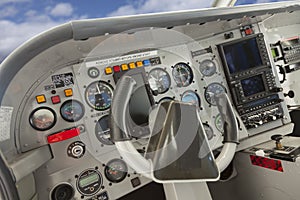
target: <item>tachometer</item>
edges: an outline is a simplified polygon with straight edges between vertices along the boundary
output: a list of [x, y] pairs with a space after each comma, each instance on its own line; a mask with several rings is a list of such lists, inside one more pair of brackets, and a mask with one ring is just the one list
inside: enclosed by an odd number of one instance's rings
[[174, 79], [178, 87], [185, 87], [191, 84], [193, 80], [193, 74], [191, 69], [189, 65], [185, 63], [177, 63], [174, 67], [172, 73]]
[[108, 121], [109, 119], [109, 115], [106, 115], [99, 119], [97, 123], [96, 124], [95, 129], [95, 133], [98, 140], [102, 143], [106, 145], [112, 145], [113, 143], [110, 138], [110, 129]]
[[156, 69], [151, 70], [148, 75], [148, 79], [150, 87], [153, 92], [157, 94], [161, 94], [166, 92], [169, 88], [171, 84], [171, 82], [169, 74], [164, 70], [160, 68], [156, 68]]
[[124, 180], [127, 174], [128, 169], [126, 164], [123, 160], [119, 159], [114, 159], [110, 161], [109, 161], [105, 167], [104, 172], [106, 177], [109, 181], [114, 183], [118, 183]]
[[92, 83], [86, 88], [86, 99], [89, 106], [96, 110], [102, 111], [110, 108], [112, 100], [113, 94], [113, 89], [111, 85], [106, 82], [102, 81], [96, 81]]
[[214, 62], [211, 60], [207, 59], [205, 60], [200, 63], [200, 67], [199, 68], [201, 73], [205, 76], [212, 76], [216, 71], [216, 66]]
[[83, 117], [84, 113], [84, 108], [82, 104], [79, 101], [75, 100], [66, 100], [62, 105], [60, 109], [60, 112], [63, 119], [69, 122], [75, 122], [79, 120]]
[[226, 93], [226, 89], [219, 83], [212, 83], [208, 85], [208, 86], [205, 90], [205, 97], [207, 102], [211, 105], [216, 105], [215, 96], [217, 94]]
[[32, 111], [29, 118], [30, 125], [35, 129], [37, 130], [44, 131], [51, 129], [55, 124], [56, 122], [56, 115], [54, 111], [50, 108], [46, 107], [40, 107]]
[[198, 94], [193, 91], [189, 91], [191, 90], [184, 92], [181, 98], [182, 103], [183, 102], [186, 102], [191, 103], [195, 105], [200, 106], [200, 99], [198, 95]]

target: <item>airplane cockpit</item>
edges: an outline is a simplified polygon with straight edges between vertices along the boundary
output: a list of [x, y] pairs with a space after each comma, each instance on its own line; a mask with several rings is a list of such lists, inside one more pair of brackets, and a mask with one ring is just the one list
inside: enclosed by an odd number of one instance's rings
[[268, 200], [297, 200], [300, 194], [298, 187], [300, 164], [300, 142], [297, 121], [300, 97], [300, 87], [298, 82], [300, 57], [300, 3], [296, 1], [148, 14], [140, 15], [71, 21], [46, 31], [26, 42], [7, 57], [0, 66], [0, 199], [23, 200], [49, 199], [54, 200], [88, 199], [111, 200], [143, 199], [172, 200], [195, 199]]

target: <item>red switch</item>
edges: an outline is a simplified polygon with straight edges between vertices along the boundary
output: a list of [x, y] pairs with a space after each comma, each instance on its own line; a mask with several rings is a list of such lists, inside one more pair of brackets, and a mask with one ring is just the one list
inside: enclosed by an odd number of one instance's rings
[[53, 96], [52, 95], [51, 100], [53, 104], [57, 104], [61, 102], [59, 95], [55, 95], [57, 96]]

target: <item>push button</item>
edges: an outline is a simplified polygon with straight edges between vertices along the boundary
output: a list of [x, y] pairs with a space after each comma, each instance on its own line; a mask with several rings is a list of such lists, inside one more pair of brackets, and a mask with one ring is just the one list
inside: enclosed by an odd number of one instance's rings
[[38, 95], [37, 97], [36, 95], [36, 100], [38, 104], [45, 103], [46, 101], [45, 95]]
[[66, 97], [68, 97], [73, 96], [73, 92], [71, 88], [67, 89], [65, 89], [64, 92]]
[[105, 74], [108, 75], [113, 73], [113, 71], [111, 67], [106, 67], [105, 70]]
[[57, 94], [57, 96], [53, 96], [52, 95], [51, 100], [53, 104], [57, 104], [61, 102], [60, 98]]

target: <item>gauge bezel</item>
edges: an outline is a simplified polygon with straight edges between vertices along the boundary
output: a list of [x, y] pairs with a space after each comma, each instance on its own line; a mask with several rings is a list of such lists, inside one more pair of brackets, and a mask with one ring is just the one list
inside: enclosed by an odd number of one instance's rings
[[[211, 139], [213, 139], [214, 135], [214, 132], [211, 126], [207, 123], [203, 123], [203, 127], [205, 131], [206, 136], [209, 142]], [[209, 135], [208, 136], [207, 130], [206, 128], [210, 129], [208, 130], [213, 134]], [[210, 136], [212, 137], [209, 137]]]
[[[94, 195], [100, 191], [103, 184], [103, 179], [102, 175], [98, 170], [93, 168], [88, 168], [90, 169], [87, 169], [83, 171], [79, 174], [77, 179], [76, 182], [76, 186], [79, 193], [86, 196], [90, 196]], [[89, 171], [93, 171], [98, 174], [99, 177], [98, 182], [100, 183], [98, 188], [94, 190], [94, 191], [90, 193], [86, 193], [82, 191], [82, 189], [91, 185], [96, 182], [91, 183], [88, 185], [82, 188], [79, 184], [80, 178], [82, 178], [83, 174], [88, 172]]]
[[[36, 130], [41, 131], [45, 131], [49, 130], [54, 127], [57, 121], [57, 116], [54, 110], [49, 107], [43, 106], [41, 107], [39, 107], [33, 110], [29, 116], [29, 122], [32, 128], [34, 128]], [[45, 109], [49, 111], [53, 114], [53, 121], [52, 123], [49, 127], [42, 129], [43, 128], [39, 128], [34, 125], [32, 120], [33, 116], [37, 111], [38, 111], [44, 109]]]
[[[61, 105], [60, 110], [60, 114], [63, 119], [68, 122], [76, 122], [80, 120], [81, 120], [84, 115], [85, 111], [83, 104], [79, 101], [74, 99], [69, 99], [71, 100], [67, 100]], [[81, 113], [80, 117], [77, 118], [79, 119], [74, 120], [73, 118], [73, 120], [65, 118], [63, 114], [62, 113], [62, 108], [67, 104], [71, 102], [71, 103], [74, 102], [75, 102], [79, 104], [82, 109], [82, 113]]]
[[[215, 124], [216, 129], [221, 133], [224, 133], [224, 123], [222, 118], [220, 114], [220, 113], [216, 115], [215, 118], [214, 122]], [[218, 126], [217, 125], [217, 121], [220, 120], [223, 122], [223, 128], [222, 129]]]
[[[169, 91], [169, 90], [171, 86], [171, 79], [170, 75], [165, 69], [157, 67], [158, 68], [151, 69], [148, 73], [147, 77], [148, 81], [149, 82], [149, 75], [154, 71], [162, 71], [166, 74], [167, 78], [168, 76], [169, 84], [166, 90], [162, 92], [158, 92], [158, 94], [163, 94]], [[151, 84], [149, 83], [149, 88], [150, 86], [151, 91], [153, 91], [151, 87]]]
[[[97, 137], [97, 126], [101, 126], [99, 125], [98, 125], [100, 120], [104, 119], [102, 118], [109, 117], [109, 114], [107, 114], [102, 116], [101, 115], [101, 119], [100, 117], [99, 120], [97, 120], [95, 127], [95, 132], [96, 138], [97, 138], [99, 142], [101, 142], [101, 144], [108, 145], [112, 145], [115, 143], [113, 141], [109, 140], [111, 143], [106, 142], [102, 141], [101, 140], [101, 138], [100, 140], [98, 135]], [[111, 129], [109, 132], [110, 134]]]
[[[92, 68], [89, 68], [87, 73], [90, 78], [95, 78], [99, 77], [100, 73], [99, 69], [95, 67], [90, 67]], [[97, 71], [98, 74], [96, 76], [92, 75], [91, 74], [90, 72], [92, 71], [93, 70]]]
[[97, 83], [101, 83], [108, 87], [111, 91], [112, 95], [111, 98], [113, 98], [113, 93], [114, 89], [112, 85], [109, 83], [105, 81], [99, 80], [101, 81], [97, 80], [99, 81], [94, 81], [88, 85], [85, 89], [85, 99], [87, 103], [89, 106], [90, 107], [95, 110], [98, 111], [104, 111], [110, 109], [111, 105], [110, 103], [109, 107], [101, 109], [96, 108], [95, 106], [91, 104], [88, 98], [87, 94], [88, 88], [92, 85], [96, 83], [99, 84]]
[[195, 95], [197, 99], [198, 104], [192, 104], [197, 106], [200, 107], [201, 107], [201, 100], [199, 94], [198, 96], [198, 92], [197, 94], [194, 90], [187, 90], [183, 92], [181, 96], [180, 101], [187, 103], [191, 103], [189, 102], [184, 101], [181, 99], [185, 96], [183, 95], [190, 94], [195, 94]]
[[210, 100], [208, 100], [207, 93], [208, 88], [212, 86], [213, 85], [218, 85], [222, 87], [225, 93], [227, 93], [227, 91], [225, 87], [220, 83], [216, 82], [212, 82], [214, 83], [210, 83], [205, 89], [204, 94], [205, 99], [209, 105], [217, 106], [216, 105], [216, 103], [214, 103]]
[[[193, 82], [194, 76], [193, 71], [191, 67], [188, 63], [180, 62], [178, 63], [173, 66], [172, 73], [173, 78], [175, 82], [178, 87], [186, 87], [192, 84]], [[188, 69], [190, 77], [188, 80], [189, 80], [187, 85], [182, 85], [177, 82], [176, 79], [174, 75], [174, 70], [179, 66], [181, 65], [182, 67], [182, 65], [186, 68]]]
[[[113, 159], [109, 161], [108, 162], [105, 166], [104, 170], [104, 174], [108, 181], [112, 182], [113, 183], [119, 183], [123, 181], [127, 176], [128, 172], [128, 167], [126, 163], [122, 159], [116, 158], [114, 159]], [[115, 162], [119, 162], [122, 163], [122, 164], [125, 168], [125, 170], [123, 174], [119, 180], [113, 179], [108, 176], [110, 176], [107, 171], [108, 170], [108, 166], [109, 166], [113, 163]]]
[[[205, 59], [199, 63], [199, 70], [203, 76], [208, 77], [209, 77], [213, 76], [216, 72], [217, 68], [216, 64], [213, 60], [209, 59]], [[202, 66], [204, 65], [202, 64], [206, 62], [214, 63], [213, 64], [213, 71], [212, 71], [208, 74], [204, 73], [203, 70]]]

